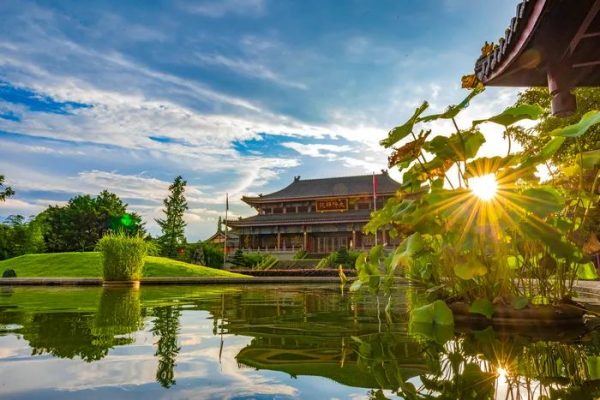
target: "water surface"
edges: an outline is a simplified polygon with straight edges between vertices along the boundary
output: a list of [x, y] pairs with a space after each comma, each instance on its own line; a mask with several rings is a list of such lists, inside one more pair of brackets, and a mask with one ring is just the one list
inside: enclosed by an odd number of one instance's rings
[[579, 330], [552, 332], [508, 334], [487, 329], [478, 331], [408, 327], [408, 310], [420, 301], [424, 293], [412, 287], [402, 287], [394, 293], [386, 314], [387, 299], [367, 293], [355, 294], [341, 293], [339, 287], [318, 285], [287, 286], [198, 286], [144, 287], [139, 290], [91, 288], [0, 288], [0, 399], [38, 398], [43, 399], [134, 399], [275, 399], [498, 398], [554, 398], [591, 399], [600, 394], [600, 335]]

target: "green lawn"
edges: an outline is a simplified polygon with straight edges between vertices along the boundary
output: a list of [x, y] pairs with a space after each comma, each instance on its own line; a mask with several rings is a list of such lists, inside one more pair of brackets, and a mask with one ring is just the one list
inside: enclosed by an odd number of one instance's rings
[[[30, 254], [6, 260], [0, 262], [0, 274], [5, 270], [10, 268], [15, 270], [18, 278], [25, 277], [102, 277], [102, 269], [100, 253], [94, 252], [83, 253], [75, 252], [73, 253], [62, 253]], [[161, 257], [147, 256], [144, 270], [143, 277], [223, 277], [244, 277], [244, 275], [236, 274], [216, 269], [196, 265]]]

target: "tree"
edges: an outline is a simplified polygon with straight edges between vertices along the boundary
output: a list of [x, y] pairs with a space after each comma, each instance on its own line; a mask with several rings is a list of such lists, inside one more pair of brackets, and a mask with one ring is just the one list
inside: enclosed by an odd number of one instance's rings
[[4, 179], [5, 179], [3, 175], [0, 175], [0, 201], [4, 201], [9, 197], [13, 196], [15, 193], [11, 187], [9, 186], [5, 186], [4, 183]]
[[[585, 113], [594, 110], [600, 110], [600, 88], [580, 88], [573, 90], [577, 100], [577, 110], [573, 115], [566, 117], [556, 117], [551, 114], [551, 96], [546, 88], [530, 88], [520, 93], [516, 105], [527, 104], [538, 104], [543, 108], [544, 112], [536, 125], [530, 129], [526, 130], [518, 128], [514, 130], [516, 140], [524, 146], [525, 150], [537, 152], [552, 139], [549, 133], [555, 129], [577, 123]], [[560, 164], [577, 156], [581, 151], [597, 150], [600, 146], [600, 124], [590, 128], [586, 135], [579, 138], [568, 138], [558, 151], [554, 155], [551, 160], [556, 164]]]
[[[551, 97], [547, 88], [530, 88], [520, 93], [517, 101], [517, 105], [529, 103], [531, 104], [538, 103], [545, 111], [536, 125], [529, 129], [516, 128], [513, 130], [515, 139], [529, 152], [538, 153], [553, 138], [549, 133], [556, 129], [577, 123], [583, 115], [592, 110], [600, 110], [600, 88], [594, 87], [590, 88], [580, 88], [573, 90], [577, 100], [577, 110], [573, 115], [566, 117], [551, 116]], [[573, 193], [584, 190], [589, 191], [598, 173], [598, 169], [588, 170], [584, 176], [567, 176], [568, 166], [578, 164], [580, 152], [596, 151], [600, 149], [600, 124], [591, 127], [585, 135], [577, 138], [567, 138], [561, 147], [553, 156], [551, 160], [552, 166], [547, 162], [548, 171], [553, 171], [552, 167], [556, 167], [551, 177], [553, 182], [562, 186]], [[600, 207], [591, 207], [587, 212], [585, 223], [574, 238], [580, 245], [587, 241], [591, 233], [600, 234]]]
[[230, 262], [234, 265], [239, 266], [244, 266], [245, 263], [243, 250], [241, 248], [237, 248]]
[[185, 232], [184, 232], [186, 224], [183, 218], [184, 214], [188, 207], [184, 194], [187, 182], [179, 175], [169, 188], [170, 194], [163, 202], [165, 208], [163, 210], [165, 218], [155, 220], [161, 228], [162, 235], [158, 240], [162, 255], [172, 258], [177, 257], [177, 252], [178, 248], [186, 243]]
[[93, 250], [98, 240], [109, 231], [123, 231], [130, 235], [145, 234], [141, 217], [134, 213], [127, 213], [127, 205], [116, 195], [105, 190], [97, 196], [81, 195], [70, 199], [66, 206], [51, 206], [35, 218], [41, 223], [44, 238], [48, 251], [53, 252], [76, 251], [89, 251]]
[[0, 225], [0, 260], [19, 256], [25, 254], [43, 252], [45, 247], [40, 223], [35, 218], [27, 222], [22, 215], [11, 215], [4, 220]]
[[222, 219], [219, 215], [217, 226], [217, 232], [222, 232]]

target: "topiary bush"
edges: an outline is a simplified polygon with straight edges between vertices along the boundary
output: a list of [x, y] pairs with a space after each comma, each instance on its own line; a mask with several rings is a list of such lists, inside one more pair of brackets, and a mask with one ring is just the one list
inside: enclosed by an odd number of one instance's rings
[[117, 233], [108, 233], [100, 239], [96, 247], [97, 251], [101, 252], [103, 265], [103, 274], [104, 280], [111, 281], [132, 281], [139, 280], [142, 275], [145, 259], [151, 245], [140, 236], [128, 236], [121, 232]]
[[3, 278], [16, 278], [17, 276], [15, 270], [11, 269], [7, 269], [3, 272], [2, 277]]

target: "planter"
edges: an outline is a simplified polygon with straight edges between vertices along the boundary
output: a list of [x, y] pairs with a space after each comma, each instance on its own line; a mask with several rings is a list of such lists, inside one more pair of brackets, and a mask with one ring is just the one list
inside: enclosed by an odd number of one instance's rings
[[105, 280], [104, 282], [103, 280], [103, 286], [106, 287], [128, 287], [132, 288], [137, 289], [140, 287], [140, 282], [139, 280], [127, 281], [109, 281]]
[[462, 325], [488, 326], [491, 325], [496, 328], [537, 329], [550, 329], [558, 327], [584, 326], [584, 321], [583, 317], [586, 312], [583, 308], [570, 304], [546, 305], [529, 305], [523, 309], [517, 310], [511, 305], [501, 304], [494, 305], [494, 312], [491, 320], [480, 314], [474, 314], [469, 311], [469, 304], [462, 302], [456, 302], [448, 304], [449, 308], [453, 311], [455, 322]]

